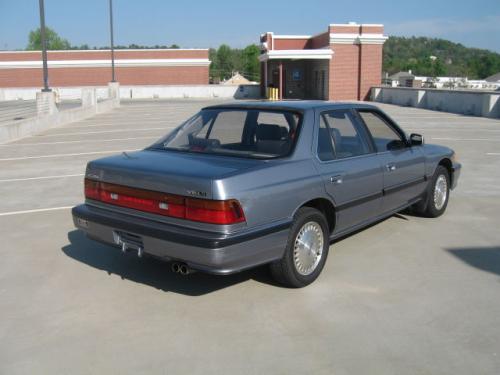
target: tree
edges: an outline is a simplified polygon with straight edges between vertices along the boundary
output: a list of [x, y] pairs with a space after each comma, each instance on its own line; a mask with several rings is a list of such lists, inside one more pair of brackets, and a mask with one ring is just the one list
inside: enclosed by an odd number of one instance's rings
[[249, 79], [253, 81], [260, 81], [260, 64], [258, 58], [260, 54], [260, 48], [256, 45], [253, 44], [246, 47], [243, 51], [243, 75]]
[[238, 72], [250, 80], [259, 81], [260, 77], [260, 64], [258, 58], [260, 51], [258, 46], [254, 45], [249, 45], [243, 49], [231, 48], [227, 45], [223, 44], [217, 49], [210, 48], [209, 53], [209, 58], [211, 62], [210, 69], [210, 77], [213, 82], [229, 78], [233, 72]]
[[[391, 36], [384, 45], [383, 50], [383, 70], [391, 74], [401, 71], [411, 69], [413, 73], [417, 75], [436, 76], [462, 76], [471, 79], [475, 79], [484, 78], [500, 71], [500, 54], [491, 51], [474, 48], [468, 48], [461, 44], [451, 42], [447, 40], [422, 37], [412, 37], [410, 38]], [[435, 56], [433, 64], [428, 56]]]
[[[45, 34], [46, 46], [47, 50], [59, 50], [72, 49], [69, 41], [61, 37], [53, 30], [48, 27], [45, 27]], [[38, 28], [29, 32], [29, 42], [25, 50], [42, 50], [41, 36], [41, 32], [40, 28]]]
[[219, 77], [223, 79], [229, 78], [231, 76], [234, 66], [232, 59], [232, 52], [230, 47], [226, 44], [222, 44], [217, 50], [216, 55], [216, 65], [219, 71]]

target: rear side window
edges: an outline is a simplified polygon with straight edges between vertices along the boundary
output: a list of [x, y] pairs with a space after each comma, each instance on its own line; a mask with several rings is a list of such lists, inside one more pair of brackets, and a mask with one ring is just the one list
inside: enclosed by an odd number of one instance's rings
[[369, 153], [369, 148], [364, 138], [360, 133], [355, 123], [351, 114], [345, 110], [335, 110], [337, 111], [326, 112], [321, 114], [319, 131], [318, 136], [318, 157], [322, 160], [326, 160], [339, 159], [357, 156]]
[[207, 127], [205, 128], [210, 132], [208, 137], [206, 133], [202, 132], [198, 133], [197, 136], [202, 136], [207, 138], [217, 139], [226, 144], [237, 143], [241, 142], [246, 118], [246, 113], [241, 111], [226, 111], [218, 114], [216, 119], [211, 128]]
[[301, 121], [301, 114], [289, 111], [251, 109], [237, 108], [233, 109], [225, 108], [216, 108], [203, 110], [176, 129], [166, 137], [159, 140], [152, 148], [193, 153], [201, 153], [266, 159], [270, 158], [286, 156], [292, 151], [295, 144]]
[[382, 152], [401, 148], [406, 146], [399, 133], [394, 130], [378, 113], [370, 111], [359, 111], [359, 114], [371, 134], [378, 152]]

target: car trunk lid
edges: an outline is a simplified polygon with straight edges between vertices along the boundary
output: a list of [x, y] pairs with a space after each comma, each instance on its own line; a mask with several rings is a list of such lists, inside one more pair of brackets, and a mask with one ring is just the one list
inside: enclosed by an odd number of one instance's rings
[[148, 150], [134, 152], [125, 152], [121, 154], [104, 158], [89, 162], [87, 168], [86, 177], [90, 179], [147, 190], [209, 199], [213, 198], [212, 181], [250, 168], [262, 162], [261, 160], [214, 156], [210, 155], [179, 152]]

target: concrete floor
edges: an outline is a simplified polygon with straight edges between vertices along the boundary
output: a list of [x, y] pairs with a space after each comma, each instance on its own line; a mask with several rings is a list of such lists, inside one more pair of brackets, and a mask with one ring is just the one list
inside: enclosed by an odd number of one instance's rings
[[0, 147], [0, 231], [2, 242], [0, 268], [0, 374], [200, 373], [281, 374], [500, 374], [500, 121], [381, 104], [406, 130], [423, 133], [427, 141], [453, 146], [464, 166], [459, 186], [452, 194], [447, 213], [437, 220], [397, 215], [332, 245], [328, 261], [320, 278], [311, 286], [296, 291], [275, 286], [264, 267], [225, 278], [197, 273], [187, 278], [171, 273], [167, 264], [150, 259], [141, 260], [87, 239], [73, 228], [69, 207], [83, 201], [82, 178], [86, 161], [120, 151], [145, 147], [208, 102], [180, 101], [141, 101], [125, 103], [120, 109]]

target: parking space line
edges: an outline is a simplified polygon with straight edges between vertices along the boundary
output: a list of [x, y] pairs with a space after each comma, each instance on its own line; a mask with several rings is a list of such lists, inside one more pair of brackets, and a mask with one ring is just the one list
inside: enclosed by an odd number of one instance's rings
[[5, 182], [17, 182], [24, 181], [37, 180], [52, 179], [63, 178], [76, 177], [80, 177], [86, 175], [83, 173], [81, 174], [76, 174], [60, 175], [46, 176], [34, 177], [20, 178], [6, 179], [0, 180], [0, 183]]
[[108, 139], [86, 140], [80, 140], [64, 141], [48, 142], [26, 143], [16, 143], [6, 144], [0, 145], [0, 147], [7, 147], [22, 146], [53, 145], [57, 144], [76, 143], [85, 143], [106, 142], [110, 142], [121, 141], [141, 139], [158, 139], [158, 136], [146, 136], [144, 137], [136, 137], [122, 138]]
[[100, 131], [86, 132], [64, 133], [53, 134], [41, 135], [37, 135], [34, 137], [48, 137], [65, 136], [78, 135], [99, 134], [107, 133], [124, 132], [137, 132], [153, 130], [168, 130], [170, 129], [165, 127], [161, 127], [159, 128], [153, 128], [131, 129], [124, 129], [110, 130]]
[[486, 153], [486, 155], [495, 156], [500, 156], [500, 153]]
[[461, 141], [484, 141], [499, 142], [500, 140], [500, 139], [496, 139], [480, 138], [452, 138], [430, 137], [430, 139], [437, 140], [442, 140]]
[[[79, 125], [77, 125], [73, 126], [72, 124], [66, 125], [59, 127], [62, 129], [76, 129], [98, 127], [111, 127], [113, 128], [119, 126], [136, 126], [136, 128], [139, 124], [137, 121], [133, 122], [124, 122], [122, 121], [118, 123], [106, 123]], [[150, 121], [148, 124], [148, 121], [142, 121], [141, 120], [140, 125], [157, 125], [159, 121]]]
[[9, 216], [22, 214], [26, 214], [42, 212], [71, 209], [74, 206], [60, 206], [62, 207], [57, 207], [47, 208], [28, 210], [18, 211], [6, 212], [0, 213], [0, 217], [3, 216]]
[[449, 132], [462, 131], [478, 133], [479, 132], [500, 132], [500, 129], [471, 129], [467, 129], [453, 128], [449, 127], [445, 128], [441, 127], [441, 128], [430, 127], [426, 128], [416, 128], [408, 127], [407, 130], [414, 131], [445, 131]]
[[38, 156], [20, 157], [10, 158], [6, 158], [0, 159], [0, 162], [5, 161], [13, 161], [33, 159], [48, 158], [64, 157], [75, 156], [88, 155], [97, 154], [116, 153], [129, 152], [138, 151], [142, 149], [131, 149], [129, 150], [119, 150], [101, 151], [81, 153], [59, 154], [46, 155]]

